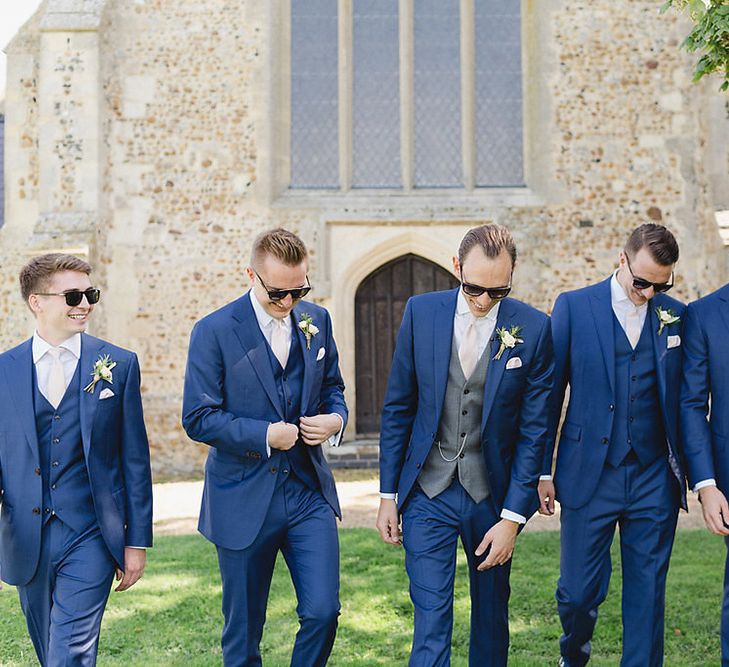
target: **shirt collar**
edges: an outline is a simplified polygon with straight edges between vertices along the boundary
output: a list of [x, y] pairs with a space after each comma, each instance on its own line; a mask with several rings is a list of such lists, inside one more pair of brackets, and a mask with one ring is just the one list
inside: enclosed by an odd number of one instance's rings
[[[459, 287], [458, 292], [456, 314], [458, 316], [472, 315], [468, 304], [462, 290]], [[495, 321], [497, 320], [500, 304], [499, 300], [489, 312], [488, 314], [480, 318], [475, 318], [477, 322], [490, 320]]]
[[[36, 330], [33, 335], [32, 344], [33, 364], [37, 363], [53, 346], [43, 339]], [[61, 343], [57, 346], [73, 354], [76, 359], [80, 359], [81, 345], [81, 333], [76, 333]]]
[[[259, 325], [262, 330], [270, 326], [272, 322], [275, 318], [266, 311], [254, 293], [253, 289], [250, 289], [249, 292], [251, 303]], [[290, 317], [287, 317], [281, 320], [286, 328], [290, 328]]]
[[613, 274], [610, 281], [611, 295], [611, 300], [613, 304], [619, 304], [622, 306], [631, 306], [639, 310], [647, 306], [647, 303], [637, 306], [632, 302], [622, 286], [617, 279], [617, 269]]

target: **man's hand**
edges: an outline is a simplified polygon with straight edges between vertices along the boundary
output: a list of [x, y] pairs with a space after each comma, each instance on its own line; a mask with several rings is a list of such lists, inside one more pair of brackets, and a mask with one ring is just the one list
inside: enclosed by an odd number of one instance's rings
[[553, 481], [549, 480], [540, 480], [538, 483], [538, 491], [540, 504], [539, 513], [546, 516], [550, 516], [554, 514], [555, 504], [555, 487]]
[[705, 523], [710, 532], [718, 535], [729, 536], [729, 505], [725, 496], [717, 487], [713, 486], [702, 487], [698, 492]]
[[333, 435], [338, 433], [342, 425], [342, 420], [339, 415], [335, 413], [329, 414], [322, 414], [314, 416], [305, 416], [300, 418], [299, 422], [302, 439], [305, 444], [314, 446], [324, 443]]
[[486, 558], [477, 568], [480, 572], [481, 571], [506, 563], [512, 556], [519, 527], [519, 523], [506, 519], [501, 519], [487, 532], [475, 552], [476, 556], [481, 556], [491, 546], [490, 552]]
[[283, 422], [278, 422], [269, 424], [267, 435], [267, 439], [269, 447], [280, 450], [287, 450], [293, 447], [297, 440], [299, 433], [298, 427], [294, 424]]
[[397, 545], [401, 545], [400, 520], [397, 505], [395, 500], [387, 499], [381, 499], [376, 522], [376, 526], [383, 541], [388, 544]]
[[116, 567], [116, 580], [121, 582], [114, 591], [121, 592], [126, 590], [135, 584], [142, 576], [145, 567], [146, 559], [146, 550], [132, 547], [125, 547], [124, 552], [124, 571]]

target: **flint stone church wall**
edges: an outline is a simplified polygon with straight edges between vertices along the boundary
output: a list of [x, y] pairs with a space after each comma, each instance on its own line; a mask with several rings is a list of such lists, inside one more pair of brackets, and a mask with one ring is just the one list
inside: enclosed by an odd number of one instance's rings
[[198, 475], [206, 451], [190, 443], [180, 427], [181, 393], [189, 333], [196, 319], [240, 295], [247, 285], [244, 272], [252, 239], [260, 230], [280, 224], [300, 234], [310, 248], [313, 296], [331, 310], [351, 407], [355, 405], [353, 301], [358, 284], [383, 262], [413, 252], [447, 269], [464, 230], [487, 220], [509, 225], [517, 240], [520, 255], [512, 294], [548, 312], [557, 293], [609, 276], [627, 232], [645, 220], [659, 220], [674, 231], [682, 245], [675, 294], [687, 300], [715, 289], [728, 279], [726, 257], [713, 212], [729, 207], [729, 111], [716, 81], [691, 84], [692, 59], [677, 48], [688, 27], [673, 15], [658, 16], [658, 3], [642, 0], [524, 1], [525, 125], [528, 190], [523, 193], [446, 193], [442, 196], [388, 195], [289, 196], [276, 180], [278, 162], [276, 133], [281, 129], [278, 62], [288, 42], [281, 36], [280, 3], [267, 0], [46, 0], [9, 46], [5, 131], [5, 224], [0, 230], [0, 346], [5, 349], [30, 335], [33, 320], [18, 298], [17, 271], [30, 255], [58, 249], [88, 256], [95, 268], [94, 283], [104, 291], [90, 332], [138, 352], [142, 366], [144, 402], [157, 479]]

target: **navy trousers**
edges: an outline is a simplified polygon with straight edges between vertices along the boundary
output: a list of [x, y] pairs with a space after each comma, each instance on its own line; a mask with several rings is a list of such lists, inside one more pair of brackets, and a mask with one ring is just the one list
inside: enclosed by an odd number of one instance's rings
[[40, 664], [44, 667], [95, 665], [101, 621], [114, 575], [115, 565], [96, 523], [83, 533], [78, 533], [56, 518], [52, 518], [42, 529], [40, 558], [37, 571], [29, 583], [18, 587], [20, 602]]
[[298, 600], [297, 611], [300, 625], [291, 659], [292, 667], [318, 667], [326, 664], [334, 642], [339, 614], [339, 555], [338, 536], [334, 512], [318, 491], [312, 490], [292, 475], [275, 490], [263, 527], [253, 544], [245, 550], [232, 550], [217, 546], [223, 593], [223, 611], [225, 619], [222, 640], [225, 667], [258, 666], [262, 664], [259, 646], [264, 626], [268, 596], [277, 554], [281, 550], [289, 569]]
[[403, 510], [402, 517], [403, 541], [406, 557], [406, 567], [410, 582], [410, 594], [415, 609], [413, 645], [409, 664], [413, 667], [437, 667], [450, 665], [451, 642], [453, 625], [453, 600], [458, 537], [462, 540], [468, 564], [470, 582], [471, 612], [469, 663], [472, 667], [486, 667], [506, 665], [509, 640], [508, 622], [509, 578], [511, 561], [480, 573], [475, 568], [485, 557], [476, 558], [475, 551], [485, 534], [499, 519], [489, 498], [477, 504], [470, 497], [458, 481], [454, 481], [445, 491], [431, 500], [416, 484]]
[[648, 667], [663, 665], [665, 585], [676, 526], [679, 503], [679, 489], [663, 456], [642, 470], [635, 456], [630, 456], [618, 467], [605, 466], [594, 496], [586, 505], [576, 510], [563, 507], [561, 511], [561, 567], [556, 596], [560, 618], [564, 633], [559, 643], [565, 665], [572, 667], [584, 665], [590, 658], [590, 643], [597, 620], [598, 608], [607, 595], [612, 568], [610, 550], [616, 526], [619, 526], [623, 578], [622, 605], [623, 642], [622, 666]]

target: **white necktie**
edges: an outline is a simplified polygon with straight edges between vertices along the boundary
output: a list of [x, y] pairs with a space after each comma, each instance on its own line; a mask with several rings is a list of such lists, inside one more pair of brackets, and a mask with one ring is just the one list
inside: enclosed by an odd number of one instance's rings
[[635, 349], [638, 343], [641, 333], [640, 317], [637, 308], [631, 307], [627, 314], [625, 332], [632, 348]]
[[52, 358], [52, 364], [49, 377], [47, 389], [47, 398], [50, 404], [56, 409], [60, 403], [66, 391], [66, 385], [64, 369], [60, 357], [62, 351], [61, 348], [49, 348], [48, 353]]
[[271, 347], [274, 354], [283, 368], [285, 369], [289, 354], [289, 342], [285, 325], [283, 320], [274, 318], [272, 322], [273, 324], [271, 339]]
[[464, 375], [467, 380], [470, 377], [478, 361], [478, 338], [475, 317], [471, 316], [469, 323], [462, 337], [459, 349], [459, 358]]

